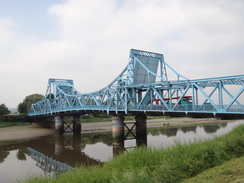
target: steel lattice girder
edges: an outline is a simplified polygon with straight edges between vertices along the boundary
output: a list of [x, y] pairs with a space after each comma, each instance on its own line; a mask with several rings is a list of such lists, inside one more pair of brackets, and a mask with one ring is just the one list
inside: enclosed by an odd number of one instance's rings
[[[129, 63], [119, 75], [109, 85], [98, 91], [84, 94], [82, 94], [74, 88], [74, 83], [72, 80], [58, 79], [49, 79], [46, 93], [44, 99], [32, 105], [31, 112], [27, 115], [31, 116], [42, 115], [49, 115], [62, 112], [81, 111], [106, 111], [107, 113], [114, 112], [124, 112], [127, 114], [132, 111], [157, 112], [163, 113], [168, 111], [173, 112], [182, 112], [186, 113], [190, 112], [213, 113], [239, 113], [244, 114], [244, 105], [238, 99], [243, 97], [244, 83], [244, 75], [233, 76], [212, 78], [193, 80], [188, 79], [178, 73], [165, 62], [162, 54], [155, 53], [138, 50], [131, 50]], [[173, 81], [168, 80], [166, 68], [172, 71], [178, 79]], [[191, 98], [192, 102], [188, 103], [182, 110], [181, 102], [184, 98]], [[228, 96], [229, 100], [227, 103], [224, 103], [223, 96], [224, 94]], [[232, 86], [239, 86], [233, 93]], [[158, 100], [157, 104], [154, 103]]]

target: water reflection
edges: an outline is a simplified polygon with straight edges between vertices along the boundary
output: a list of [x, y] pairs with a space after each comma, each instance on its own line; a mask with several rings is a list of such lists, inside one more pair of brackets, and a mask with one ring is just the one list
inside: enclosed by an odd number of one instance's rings
[[241, 124], [244, 124], [244, 120], [240, 120], [240, 121], [225, 123], [198, 125], [192, 126], [188, 126], [176, 128], [172, 127], [158, 129], [156, 128], [150, 130], [149, 128], [148, 133], [148, 143], [147, 141], [149, 147], [163, 147], [163, 148], [171, 146], [175, 144], [176, 143], [182, 143], [182, 144], [196, 141], [198, 140], [211, 139], [217, 136], [220, 136], [229, 132], [235, 127]]
[[0, 154], [0, 163], [3, 163], [5, 159], [6, 159], [9, 154], [9, 152], [7, 151], [1, 151]]
[[31, 158], [37, 162], [36, 165], [38, 167], [43, 170], [46, 177], [57, 177], [61, 174], [65, 172], [71, 170], [69, 171], [74, 170], [74, 168], [66, 164], [55, 160], [33, 149], [28, 147], [27, 150], [29, 151]]
[[26, 149], [27, 148], [23, 148], [23, 147], [19, 149], [18, 148], [17, 155], [18, 160], [25, 161], [26, 161], [27, 157], [26, 156], [28, 153]]
[[227, 125], [227, 123], [220, 123], [222, 124], [211, 125], [207, 125], [203, 126], [204, 129], [206, 133], [213, 133], [217, 131], [219, 129], [223, 127], [226, 127]]
[[[89, 166], [100, 165], [104, 162], [109, 160], [128, 149], [139, 145], [143, 145], [151, 147], [168, 147], [173, 145], [177, 142], [186, 143], [200, 139], [207, 139], [227, 133], [239, 124], [244, 124], [243, 120], [234, 122], [204, 125], [186, 126], [175, 128], [177, 127], [156, 128], [147, 130], [147, 135], [140, 134], [141, 139], [135, 139], [122, 141], [114, 145], [111, 132], [109, 133], [83, 134], [80, 136], [64, 135], [66, 136], [49, 136], [22, 142], [0, 143], [0, 172], [1, 182], [10, 182], [28, 175], [35, 174], [43, 176], [58, 175], [57, 170], [63, 170], [63, 168], [58, 169], [57, 165], [51, 164], [47, 165], [46, 168], [40, 162], [59, 162], [71, 167], [79, 165], [86, 167]], [[29, 152], [30, 147], [34, 151], [43, 155], [42, 161], [36, 161], [37, 158], [33, 158], [33, 154]], [[8, 175], [9, 170], [11, 170], [12, 174]], [[52, 169], [47, 168], [50, 167], [57, 167]], [[45, 160], [44, 156], [48, 158]]]
[[102, 163], [100, 161], [93, 158], [81, 151], [84, 146], [85, 146], [82, 140], [81, 136], [68, 136], [56, 135], [53, 137], [47, 137], [39, 139], [34, 140], [28, 143], [27, 143], [29, 148], [30, 147], [35, 150], [46, 155], [46, 156], [51, 157], [56, 160], [60, 162], [64, 162], [69, 165], [73, 167], [80, 165], [87, 167], [88, 166], [92, 166], [97, 165]]

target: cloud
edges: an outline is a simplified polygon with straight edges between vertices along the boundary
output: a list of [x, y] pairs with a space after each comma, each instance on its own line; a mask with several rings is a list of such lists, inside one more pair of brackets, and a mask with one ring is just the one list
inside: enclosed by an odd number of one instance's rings
[[[240, 1], [210, 1], [162, 1], [125, 1], [118, 6], [118, 1], [109, 0], [105, 1], [96, 0], [88, 2], [82, 1], [68, 1], [63, 4], [55, 5], [50, 8], [49, 12], [57, 16], [63, 28], [63, 36], [71, 40], [77, 40], [83, 44], [84, 54], [95, 53], [101, 56], [99, 59], [101, 63], [109, 63], [115, 66], [114, 60], [118, 60], [123, 63], [126, 54], [130, 48], [136, 48], [149, 50], [158, 52], [162, 52], [171, 59], [185, 64], [179, 67], [179, 71], [194, 70], [190, 69], [193, 62], [200, 62], [208, 65], [225, 63], [225, 65], [234, 60], [238, 60], [232, 52], [227, 51], [231, 49], [240, 49], [244, 42], [242, 34], [243, 30], [243, 12], [241, 11], [244, 4]], [[212, 76], [217, 76], [219, 71], [213, 71]], [[199, 68], [195, 64], [195, 71]], [[197, 73], [193, 71], [194, 74], [197, 78]], [[204, 72], [198, 76], [199, 77], [203, 76]], [[109, 54], [110, 60], [106, 59]], [[229, 74], [236, 74], [234, 71]], [[172, 60], [168, 60], [169, 64]]]
[[116, 77], [127, 64], [130, 49], [134, 48], [163, 53], [168, 64], [181, 74], [191, 79], [230, 75], [242, 74], [244, 38], [242, 34], [244, 30], [243, 12], [244, 4], [241, 0], [218, 0], [214, 1], [206, 0], [195, 1], [191, 0], [174, 0], [170, 1], [154, 0], [150, 1], [142, 0], [129, 1], [109, 0], [67, 0], [59, 3], [51, 4], [46, 8], [50, 16], [55, 17], [59, 25], [49, 27], [43, 24], [44, 34], [50, 27], [50, 32], [55, 32], [52, 40], [49, 33], [46, 40], [44, 35], [37, 37], [31, 36], [17, 29], [16, 22], [16, 17], [0, 18], [0, 47], [1, 51], [0, 60], [1, 65], [0, 72], [2, 87], [9, 88], [1, 95], [0, 100], [10, 106], [16, 106], [27, 94], [40, 93], [44, 94], [48, 78], [52, 77], [73, 79], [76, 87], [82, 93], [97, 90], [105, 86]]

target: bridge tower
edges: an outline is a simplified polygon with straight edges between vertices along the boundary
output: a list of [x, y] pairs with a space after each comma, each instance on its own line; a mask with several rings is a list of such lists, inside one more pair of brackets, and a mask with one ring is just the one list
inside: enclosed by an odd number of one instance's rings
[[[67, 98], [67, 94], [70, 95], [76, 95], [79, 93], [75, 90], [73, 80], [57, 79], [49, 79], [48, 84], [48, 85], [45, 96], [42, 102], [46, 107], [47, 111], [52, 109], [52, 106], [58, 105], [60, 109], [68, 107], [77, 103], [78, 103], [77, 98], [75, 97]], [[70, 130], [76, 135], [81, 133], [81, 118], [80, 114], [75, 113], [72, 115], [73, 119], [71, 123], [66, 123], [64, 120], [65, 112], [63, 112], [55, 114], [55, 129], [57, 134], [62, 134], [68, 130]], [[51, 111], [49, 115], [53, 115]]]

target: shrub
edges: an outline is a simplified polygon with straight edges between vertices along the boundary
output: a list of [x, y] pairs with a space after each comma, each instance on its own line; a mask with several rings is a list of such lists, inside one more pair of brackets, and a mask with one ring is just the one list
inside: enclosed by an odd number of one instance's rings
[[27, 118], [25, 114], [22, 114], [18, 115], [8, 115], [0, 116], [0, 122], [26, 122], [27, 120]]

